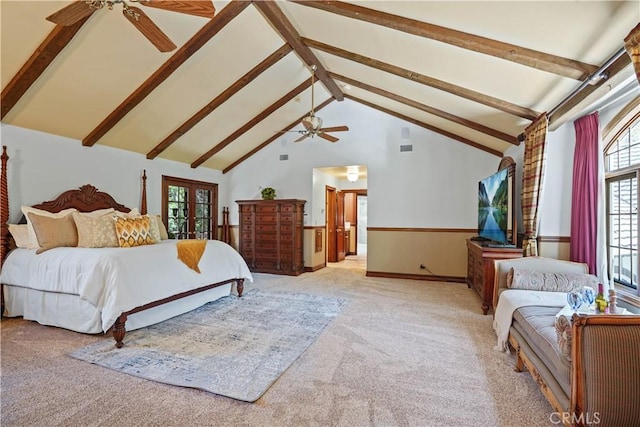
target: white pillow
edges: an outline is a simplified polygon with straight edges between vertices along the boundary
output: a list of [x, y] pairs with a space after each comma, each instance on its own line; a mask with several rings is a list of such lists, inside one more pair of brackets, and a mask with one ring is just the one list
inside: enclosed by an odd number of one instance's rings
[[28, 214], [33, 213], [37, 215], [52, 218], [62, 218], [73, 213], [73, 212], [77, 212], [77, 209], [73, 208], [66, 209], [57, 213], [52, 213], [44, 210], [22, 205], [21, 209], [27, 220], [28, 231], [29, 231], [30, 248], [40, 248], [35, 231], [32, 224]]
[[31, 247], [31, 242], [29, 237], [29, 233], [27, 224], [9, 224], [8, 228], [14, 240], [17, 247], [19, 248], [36, 249], [35, 247]]

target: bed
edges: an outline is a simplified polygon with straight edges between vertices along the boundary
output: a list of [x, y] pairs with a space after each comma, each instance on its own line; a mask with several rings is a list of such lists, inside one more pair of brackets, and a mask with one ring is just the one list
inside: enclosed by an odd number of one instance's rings
[[[231, 293], [234, 283], [238, 297], [242, 296], [244, 280], [252, 280], [252, 276], [243, 258], [227, 243], [214, 240], [191, 242], [201, 244], [201, 258], [192, 266], [178, 258], [178, 245], [184, 245], [185, 241], [165, 240], [133, 247], [54, 247], [38, 254], [35, 249], [15, 248], [8, 227], [8, 206], [6, 167], [8, 156], [3, 146], [0, 206], [2, 214], [0, 229], [0, 256], [2, 264], [0, 275], [3, 315], [9, 317], [21, 316], [25, 319], [84, 333], [106, 333], [111, 330], [117, 347], [122, 347], [126, 331], [141, 328], [187, 312]], [[124, 218], [143, 217], [150, 221], [146, 215], [146, 177], [143, 176], [142, 204], [139, 215], [132, 214], [131, 209], [115, 201], [113, 197], [91, 185], [85, 185], [77, 189], [65, 191], [53, 200], [31, 206], [39, 212], [61, 213], [73, 208], [81, 215], [92, 213], [120, 215]]]

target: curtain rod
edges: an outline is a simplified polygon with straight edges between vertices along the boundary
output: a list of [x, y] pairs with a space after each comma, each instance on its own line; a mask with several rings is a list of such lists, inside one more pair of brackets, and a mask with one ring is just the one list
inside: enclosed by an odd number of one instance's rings
[[608, 74], [604, 72], [610, 65], [623, 55], [626, 51], [624, 47], [622, 47], [599, 68], [587, 78], [573, 91], [564, 99], [558, 104], [549, 112], [548, 111], [547, 117], [550, 117], [580, 92], [589, 84], [596, 83], [600, 80], [605, 80], [609, 78]]
[[[608, 74], [603, 72], [625, 53], [626, 49], [622, 47], [601, 66], [593, 73], [588, 77], [575, 89], [551, 110], [547, 113], [547, 117], [549, 118], [587, 86], [592, 83], [596, 83], [600, 80], [605, 80], [609, 78]], [[525, 133], [523, 132], [517, 136], [518, 141], [523, 142], [525, 139]]]

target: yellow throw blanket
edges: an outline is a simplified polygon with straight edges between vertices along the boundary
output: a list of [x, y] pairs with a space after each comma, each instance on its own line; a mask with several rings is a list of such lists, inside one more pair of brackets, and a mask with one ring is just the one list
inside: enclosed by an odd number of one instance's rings
[[177, 243], [177, 257], [186, 265], [198, 273], [201, 273], [198, 264], [205, 250], [207, 241], [205, 240], [179, 240]]

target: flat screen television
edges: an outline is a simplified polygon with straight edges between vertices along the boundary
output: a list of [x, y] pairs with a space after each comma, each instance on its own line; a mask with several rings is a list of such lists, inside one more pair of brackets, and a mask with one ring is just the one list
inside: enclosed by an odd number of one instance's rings
[[478, 191], [478, 235], [482, 238], [498, 244], [510, 244], [508, 231], [511, 215], [511, 201], [509, 183], [509, 172], [508, 168], [504, 168], [496, 173], [480, 181]]

